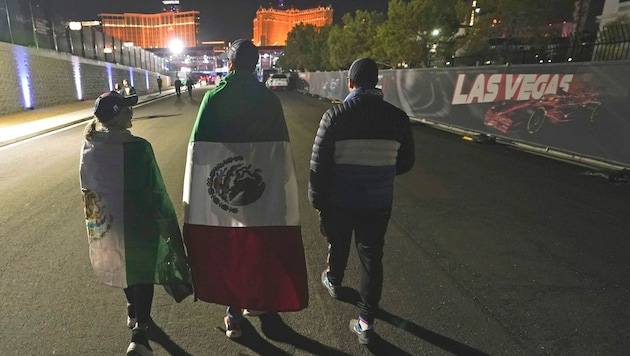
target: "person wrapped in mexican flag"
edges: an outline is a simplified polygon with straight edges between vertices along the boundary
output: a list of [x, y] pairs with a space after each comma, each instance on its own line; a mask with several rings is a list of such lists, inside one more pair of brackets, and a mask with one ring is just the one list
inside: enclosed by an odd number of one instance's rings
[[146, 331], [151, 320], [150, 314], [155, 283], [170, 287], [190, 285], [190, 273], [176, 213], [167, 192], [150, 143], [144, 139], [132, 135], [129, 130], [133, 114], [131, 106], [137, 102], [137, 97], [124, 97], [113, 91], [101, 95], [95, 102], [95, 119], [86, 127], [85, 136], [81, 151], [80, 170], [80, 184], [83, 198], [91, 264], [98, 279], [110, 286], [123, 288], [127, 301], [128, 316], [127, 324], [132, 330], [132, 340], [127, 350], [128, 354], [152, 355]]
[[253, 73], [258, 59], [258, 48], [248, 40], [233, 41], [228, 51], [230, 73], [211, 91], [204, 96], [190, 139], [184, 181], [184, 221], [183, 234], [191, 265], [195, 297], [204, 301], [229, 306], [225, 320], [227, 337], [233, 338], [241, 336], [240, 323], [243, 308], [270, 312], [297, 311], [307, 307], [308, 297], [306, 270], [298, 208], [297, 182], [288, 132], [279, 99], [259, 81]]

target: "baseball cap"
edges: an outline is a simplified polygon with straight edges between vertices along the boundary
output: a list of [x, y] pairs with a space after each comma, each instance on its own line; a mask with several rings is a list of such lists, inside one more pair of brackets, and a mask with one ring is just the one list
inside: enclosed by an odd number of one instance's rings
[[110, 91], [102, 94], [95, 100], [94, 114], [100, 122], [104, 123], [110, 121], [122, 108], [131, 106], [137, 104], [138, 98], [136, 95], [125, 97], [114, 91]]
[[242, 39], [234, 40], [228, 50], [228, 60], [234, 63], [238, 69], [253, 69], [256, 65], [258, 61], [259, 57], [258, 49], [250, 40]]
[[356, 87], [367, 86], [375, 87], [378, 82], [378, 67], [375, 61], [369, 58], [361, 58], [354, 61], [350, 67], [349, 72], [349, 77], [353, 82]]

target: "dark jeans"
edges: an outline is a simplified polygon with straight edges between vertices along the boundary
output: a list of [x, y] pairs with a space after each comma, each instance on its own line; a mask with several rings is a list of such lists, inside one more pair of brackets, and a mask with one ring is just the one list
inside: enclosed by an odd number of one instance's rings
[[382, 293], [383, 279], [383, 267], [382, 263], [384, 242], [384, 238], [391, 213], [391, 209], [347, 209], [334, 207], [325, 209], [320, 215], [320, 227], [329, 244], [328, 259], [328, 279], [334, 285], [341, 285], [347, 264], [353, 232], [355, 239], [355, 245], [360, 261], [360, 277], [359, 292], [361, 299], [359, 306], [359, 316], [369, 323], [374, 323], [374, 315], [377, 310]]
[[154, 284], [137, 284], [123, 289], [127, 300], [128, 316], [132, 318], [136, 318], [138, 323], [148, 324], [151, 320], [150, 314], [152, 306], [152, 302], [154, 293]]
[[235, 306], [228, 306], [226, 311], [226, 315], [230, 318], [239, 321], [242, 319], [243, 313], [242, 308]]

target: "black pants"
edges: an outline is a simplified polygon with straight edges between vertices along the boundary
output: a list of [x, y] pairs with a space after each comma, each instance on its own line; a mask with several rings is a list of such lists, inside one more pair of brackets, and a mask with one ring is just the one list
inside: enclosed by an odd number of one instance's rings
[[353, 232], [355, 239], [355, 245], [360, 261], [360, 278], [359, 291], [361, 299], [359, 306], [359, 316], [369, 323], [373, 323], [382, 292], [383, 280], [383, 267], [382, 260], [383, 256], [384, 238], [391, 213], [391, 209], [356, 209], [328, 208], [320, 214], [321, 229], [329, 244], [328, 257], [328, 278], [333, 285], [341, 285], [347, 264]]
[[150, 314], [152, 306], [152, 302], [154, 293], [154, 284], [136, 284], [123, 289], [127, 300], [128, 316], [132, 318], [136, 318], [138, 323], [148, 324], [151, 320]]

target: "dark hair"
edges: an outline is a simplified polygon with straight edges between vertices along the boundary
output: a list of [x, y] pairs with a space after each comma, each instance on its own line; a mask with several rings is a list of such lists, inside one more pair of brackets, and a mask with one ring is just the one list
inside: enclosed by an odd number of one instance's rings
[[243, 39], [239, 39], [232, 42], [232, 43], [228, 50], [228, 60], [234, 64], [235, 69], [239, 70], [252, 71], [254, 70], [259, 59], [259, 55], [258, 48], [249, 40]]

